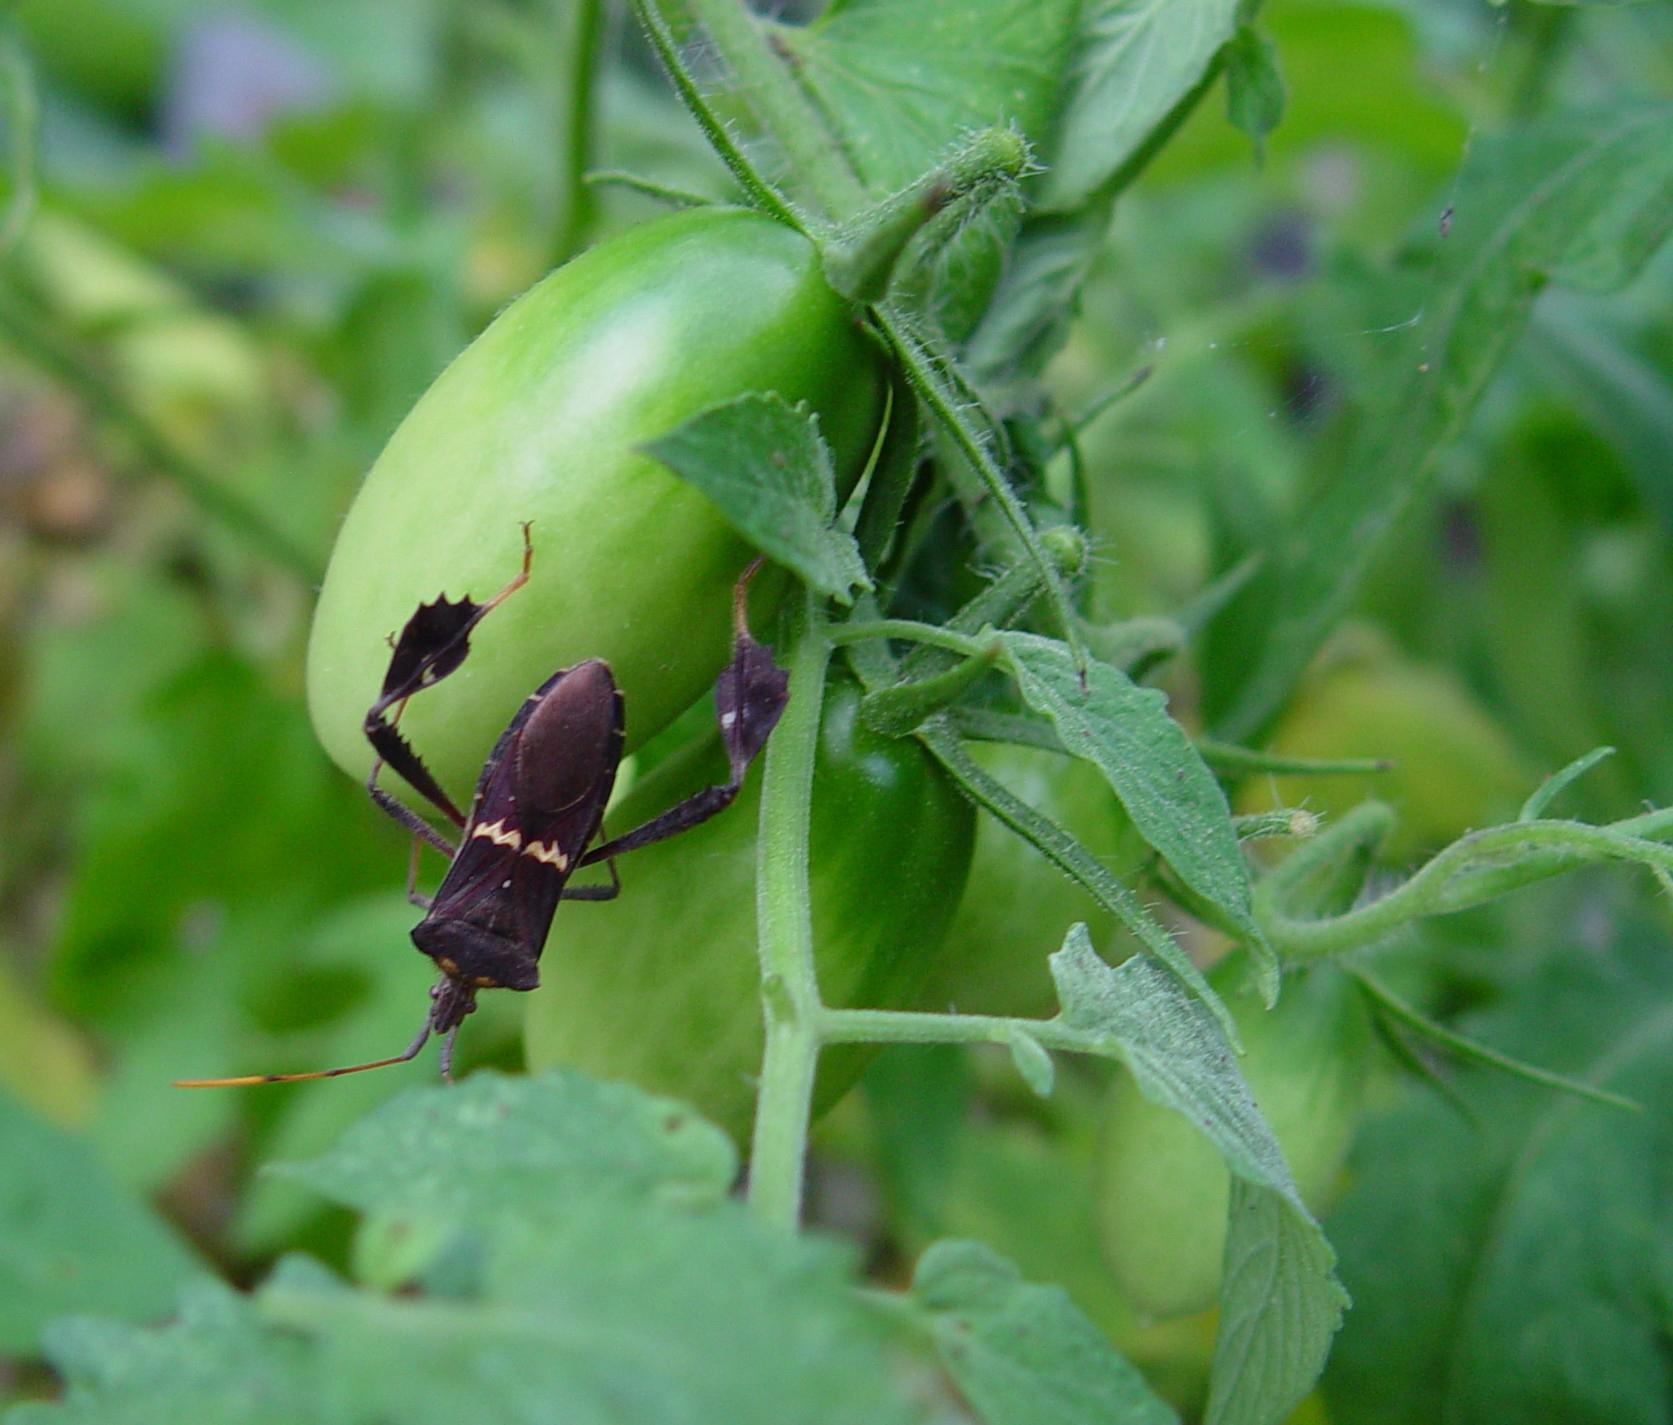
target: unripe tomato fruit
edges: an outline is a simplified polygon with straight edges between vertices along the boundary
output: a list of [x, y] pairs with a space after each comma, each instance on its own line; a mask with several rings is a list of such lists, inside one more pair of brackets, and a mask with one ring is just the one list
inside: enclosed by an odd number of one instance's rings
[[[1018, 1016], [1051, 1015], [1057, 1000], [1047, 961], [1075, 922], [1085, 923], [1095, 945], [1106, 948], [1116, 928], [1115, 917], [995, 818], [983, 815], [978, 822], [971, 876], [948, 937], [957, 952], [942, 958], [926, 998], [930, 1008], [954, 1007], [960, 1012]], [[1061, 824], [1122, 881], [1129, 881], [1150, 853], [1106, 781], [1084, 761], [1050, 750], [996, 742], [969, 744], [970, 757], [1027, 804]]]
[[757, 212], [706, 207], [648, 222], [581, 254], [514, 302], [441, 374], [405, 419], [369, 473], [341, 529], [321, 592], [308, 651], [308, 700], [316, 731], [333, 760], [357, 777], [370, 765], [361, 725], [389, 660], [387, 637], [437, 594], [483, 598], [500, 588], [520, 564], [522, 520], [531, 522], [534, 557], [530, 583], [472, 634], [473, 653], [459, 672], [408, 705], [401, 727], [445, 786], [468, 791], [490, 746], [527, 694], [557, 668], [591, 656], [606, 659], [626, 697], [628, 745], [641, 743], [702, 694], [727, 659], [731, 586], [752, 553], [705, 497], [639, 448], [709, 407], [750, 391], [772, 391], [815, 410], [845, 491], [858, 477], [880, 421], [885, 378], [879, 356], [849, 306], [825, 285], [816, 249], [801, 234]]
[[[563, 906], [542, 964], [542, 986], [530, 999], [527, 1040], [530, 1070], [563, 1064], [682, 1099], [743, 1140], [748, 1134], [764, 1040], [756, 935], [755, 866], [761, 772], [755, 770], [731, 809], [677, 838], [636, 851], [620, 861], [623, 890], [614, 902]], [[913, 1005], [934, 964], [968, 873], [974, 834], [974, 810], [916, 741], [872, 734], [858, 719], [860, 689], [834, 669], [827, 689], [812, 790], [809, 867], [815, 954], [822, 997], [831, 1006], [900, 1008]], [[717, 739], [708, 739], [654, 768], [609, 815], [607, 825], [628, 828], [726, 773]], [[815, 1109], [833, 1102], [856, 1078], [867, 1055], [859, 1046], [840, 1046], [821, 1054]]]
[[[1216, 1149], [1183, 1115], [1146, 1100], [1125, 1071], [1111, 1085], [1098, 1159], [1096, 1188], [1102, 1248], [1117, 1283], [1134, 1308], [1158, 1317], [1185, 1315], [1212, 1306], [1220, 1288], [1229, 1190], [1229, 1173]], [[1277, 1006], [1269, 1012], [1247, 988], [1247, 959], [1239, 951], [1210, 972], [1210, 981], [1226, 999], [1247, 1051], [1239, 1065], [1252, 1094], [1282, 1148], [1302, 1198], [1316, 1212], [1332, 1198], [1365, 1097], [1372, 1049], [1370, 1016], [1352, 980], [1328, 963], [1286, 977]]]

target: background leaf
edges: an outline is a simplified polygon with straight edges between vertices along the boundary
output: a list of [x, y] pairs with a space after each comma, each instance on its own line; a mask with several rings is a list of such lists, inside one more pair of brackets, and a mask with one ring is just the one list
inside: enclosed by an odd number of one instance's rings
[[1673, 228], [1673, 105], [1640, 105], [1584, 116], [1567, 116], [1477, 145], [1458, 183], [1455, 212], [1444, 238], [1430, 238], [1434, 276], [1387, 379], [1392, 397], [1357, 425], [1352, 444], [1282, 543], [1267, 571], [1219, 622], [1216, 732], [1234, 740], [1252, 735], [1270, 720], [1361, 580], [1375, 551], [1430, 484], [1438, 455], [1454, 440], [1523, 328], [1536, 296], [1548, 279], [1603, 292], [1629, 281]]
[[1061, 1287], [1027, 1284], [1013, 1265], [977, 1242], [948, 1241], [935, 1244], [919, 1259], [912, 1292], [928, 1312], [941, 1361], [986, 1425], [1170, 1425], [1178, 1416], [1150, 1391], [1137, 1371], [1113, 1351], [1104, 1335], [1081, 1313]]
[[1071, 210], [1118, 172], [1175, 106], [1198, 84], [1220, 49], [1233, 34], [1240, 0], [1089, 0], [1082, 10], [1076, 56], [1060, 135], [1041, 195], [1042, 205], [1054, 210]]
[[0, 1213], [11, 1226], [0, 1249], [0, 1348], [22, 1355], [34, 1351], [43, 1324], [64, 1313], [97, 1310], [121, 1319], [138, 1320], [163, 1316], [180, 1285], [198, 1275], [200, 1270], [173, 1232], [145, 1205], [114, 1181], [85, 1143], [45, 1123], [8, 1096], [0, 1092]]
[[1345, 1280], [1356, 1301], [1325, 1377], [1332, 1417], [1349, 1425], [1393, 1425], [1419, 1421], [1549, 1419], [1650, 1425], [1673, 1410], [1673, 1372], [1665, 1350], [1673, 1291], [1673, 1209], [1666, 1188], [1669, 1105], [1673, 1103], [1673, 1018], [1665, 934], [1633, 930], [1597, 955], [1575, 955], [1560, 922], [1544, 951], [1545, 964], [1494, 1011], [1461, 1026], [1483, 1042], [1640, 1101], [1646, 1112], [1628, 1115], [1481, 1070], [1462, 1070], [1453, 1082], [1476, 1120], [1472, 1124], [1435, 1096], [1414, 1088], [1392, 1112], [1368, 1128], [1355, 1155], [1356, 1186], [1331, 1218]]

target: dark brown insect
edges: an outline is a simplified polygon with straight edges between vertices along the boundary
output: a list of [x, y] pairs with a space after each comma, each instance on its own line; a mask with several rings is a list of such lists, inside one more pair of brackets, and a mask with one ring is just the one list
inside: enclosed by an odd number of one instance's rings
[[[411, 1060], [432, 1034], [445, 1035], [440, 1069], [449, 1078], [454, 1040], [480, 989], [532, 990], [539, 984], [538, 961], [560, 899], [612, 900], [620, 890], [613, 857], [687, 830], [727, 807], [784, 709], [788, 677], [747, 630], [746, 587], [760, 560], [745, 571], [735, 588], [732, 659], [716, 682], [717, 716], [729, 761], [730, 781], [698, 792], [637, 829], [593, 847], [622, 757], [625, 718], [623, 697], [606, 662], [593, 658], [559, 670], [532, 692], [499, 737], [480, 774], [468, 815], [461, 813], [396, 726], [407, 700], [457, 670], [469, 653], [469, 634], [485, 616], [526, 582], [533, 551], [525, 524], [523, 567], [516, 577], [487, 602], [438, 600], [420, 606], [396, 639], [380, 695], [367, 714], [363, 728], [377, 755], [366, 784], [373, 801], [415, 835], [407, 894], [427, 912], [412, 932], [414, 943], [441, 969], [425, 1024], [401, 1054], [367, 1063], [309, 1072], [176, 1081], [183, 1087], [233, 1086], [331, 1077]], [[376, 782], [386, 763], [462, 830], [457, 847]], [[433, 900], [417, 894], [415, 884], [420, 840], [450, 856], [450, 866]], [[568, 886], [576, 870], [603, 861], [611, 868], [609, 885]]]

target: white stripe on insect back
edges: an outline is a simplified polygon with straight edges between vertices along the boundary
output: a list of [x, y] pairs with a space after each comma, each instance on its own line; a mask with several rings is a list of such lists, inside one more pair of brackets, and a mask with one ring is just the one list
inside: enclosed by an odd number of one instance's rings
[[522, 847], [522, 835], [516, 828], [506, 828], [503, 818], [493, 823], [476, 825], [472, 832], [472, 838], [486, 837], [495, 845], [509, 846], [515, 849]]
[[567, 870], [569, 865], [569, 857], [554, 843], [549, 844], [538, 841], [531, 841], [523, 850], [522, 854], [551, 865], [561, 872]]

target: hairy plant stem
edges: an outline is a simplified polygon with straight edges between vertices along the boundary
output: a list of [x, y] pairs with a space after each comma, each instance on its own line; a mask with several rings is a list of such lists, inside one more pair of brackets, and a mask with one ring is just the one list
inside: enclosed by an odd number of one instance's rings
[[840, 149], [817, 112], [769, 41], [768, 31], [741, 0], [684, 0], [691, 14], [697, 19], [736, 82], [733, 92], [746, 104], [762, 129], [780, 146], [797, 183], [835, 219], [842, 220], [864, 205], [866, 195], [840, 155]]
[[832, 626], [827, 635], [834, 644], [848, 644], [868, 639], [881, 638], [897, 639], [944, 649], [966, 658], [984, 655], [988, 646], [984, 640], [964, 635], [942, 626], [900, 619], [859, 620]]
[[1379, 899], [1338, 916], [1308, 921], [1288, 915], [1276, 901], [1257, 907], [1257, 916], [1279, 954], [1294, 960], [1318, 959], [1368, 944], [1417, 919], [1466, 909], [1536, 881], [1601, 860], [1629, 860], [1673, 875], [1673, 850], [1655, 839], [1673, 834], [1673, 809], [1664, 809], [1601, 828], [1568, 821], [1520, 821], [1467, 834], [1435, 855], [1398, 888]]
[[827, 1044], [850, 1043], [1009, 1043], [1018, 1032], [1025, 1032], [1045, 1048], [1069, 1052], [1089, 1052], [1089, 1036], [1053, 1020], [932, 1012], [826, 1008], [821, 1010], [818, 1025], [821, 1042]]
[[[681, 58], [678, 47], [655, 0], [629, 0], [641, 30], [669, 76], [675, 90], [712, 147], [754, 205], [799, 230], [804, 226], [796, 213], [755, 168], [703, 96], [694, 76]], [[734, 10], [736, 0], [704, 0], [704, 4]], [[729, 63], [734, 56], [722, 50]]]
[[1055, 612], [1067, 643], [1084, 678], [1088, 657], [1070, 599], [1055, 560], [1050, 556], [1024, 505], [978, 431], [954, 400], [937, 372], [934, 355], [900, 311], [884, 306], [873, 309], [874, 317], [912, 388], [970, 466], [1041, 579], [1042, 589]]
[[820, 606], [805, 589], [789, 622], [788, 657], [790, 692], [787, 708], [766, 749], [757, 855], [757, 923], [766, 1037], [754, 1127], [748, 1199], [753, 1212], [770, 1227], [792, 1233], [798, 1225], [814, 1077], [820, 1044], [817, 1028], [822, 1011], [815, 968], [808, 873], [808, 843], [812, 781], [830, 646]]

